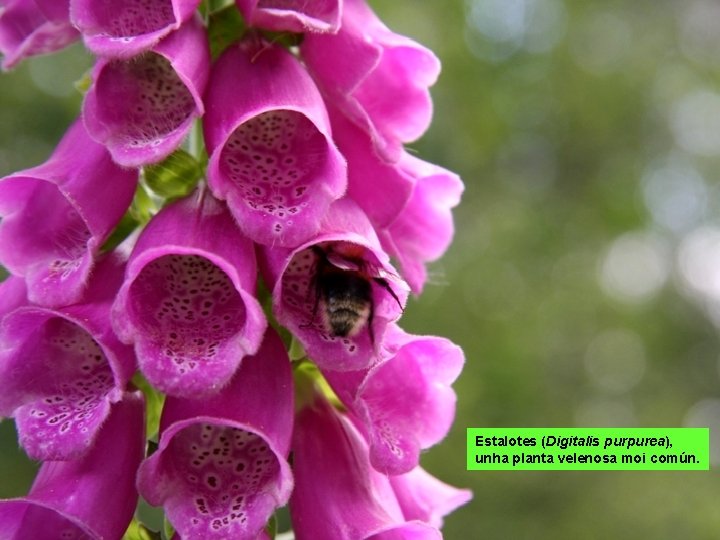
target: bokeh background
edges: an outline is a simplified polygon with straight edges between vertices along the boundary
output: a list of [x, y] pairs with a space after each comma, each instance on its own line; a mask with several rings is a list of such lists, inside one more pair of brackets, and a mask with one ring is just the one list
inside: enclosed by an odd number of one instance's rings
[[[446, 1], [370, 0], [389, 26], [434, 49], [443, 62], [443, 73], [433, 92], [436, 113], [432, 129], [412, 147], [421, 157], [459, 172], [466, 184], [464, 200], [456, 212], [456, 240], [445, 258], [433, 265], [431, 284], [408, 308], [402, 324], [411, 332], [444, 335], [462, 345], [468, 362], [456, 386], [459, 398], [456, 425], [446, 441], [423, 456], [423, 465], [446, 481], [474, 489], [474, 500], [445, 521], [446, 539], [603, 539], [608, 538], [703, 539], [720, 538], [720, 346], [720, 3], [716, 0], [458, 0]], [[465, 427], [710, 426], [714, 469], [709, 472], [465, 472]], [[57, 55], [30, 60], [0, 79], [0, 176], [42, 162], [79, 111], [80, 97], [72, 85], [90, 67], [91, 58], [77, 45]], [[36, 467], [18, 451], [12, 421], [0, 422], [0, 498], [24, 494]]]

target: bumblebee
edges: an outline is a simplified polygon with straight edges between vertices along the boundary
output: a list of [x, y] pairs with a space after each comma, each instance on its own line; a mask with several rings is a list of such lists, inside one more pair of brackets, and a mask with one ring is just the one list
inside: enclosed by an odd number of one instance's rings
[[361, 256], [354, 255], [351, 250], [346, 249], [339, 253], [339, 258], [348, 263], [346, 267], [340, 267], [329, 260], [329, 256], [334, 255], [334, 251], [327, 251], [318, 245], [311, 247], [316, 259], [313, 286], [315, 293], [315, 301], [313, 310], [312, 321], [316, 320], [319, 310], [324, 330], [331, 336], [344, 337], [355, 337], [367, 326], [371, 343], [374, 344], [374, 337], [372, 325], [374, 310], [372, 283], [376, 283], [388, 291], [402, 309], [402, 305], [398, 297], [384, 278], [374, 277], [368, 272], [367, 264]]

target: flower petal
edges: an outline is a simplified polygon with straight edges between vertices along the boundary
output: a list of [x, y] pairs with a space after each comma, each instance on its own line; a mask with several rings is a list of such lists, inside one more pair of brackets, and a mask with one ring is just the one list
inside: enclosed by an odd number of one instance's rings
[[4, 216], [0, 224], [0, 262], [15, 274], [26, 277], [31, 302], [49, 306], [66, 305], [76, 302], [86, 286], [97, 253], [132, 201], [138, 178], [138, 172], [122, 169], [113, 163], [105, 148], [91, 140], [80, 121], [76, 121], [69, 129], [50, 158], [40, 166], [13, 174], [0, 180], [0, 215]]
[[296, 246], [316, 232], [330, 204], [344, 193], [347, 181], [345, 161], [332, 142], [329, 123], [322, 99], [312, 81], [298, 61], [283, 48], [250, 39], [226, 50], [213, 69], [207, 97], [208, 113], [204, 120], [205, 139], [211, 155], [208, 170], [209, 185], [218, 198], [226, 200], [240, 227], [246, 235], [258, 243], [275, 246]]
[[238, 0], [237, 4], [245, 19], [253, 26], [275, 31], [335, 33], [339, 30], [342, 5], [341, 0]]
[[131, 348], [120, 343], [110, 329], [109, 308], [121, 281], [123, 268], [114, 257], [107, 257], [98, 264], [92, 283], [81, 303], [63, 308], [51, 309], [27, 305], [14, 310], [3, 319], [0, 334], [0, 381], [3, 391], [0, 395], [0, 415], [15, 417], [21, 445], [32, 459], [72, 459], [87, 451], [109, 413], [111, 404], [119, 400], [123, 390], [135, 369], [135, 360]]
[[427, 523], [439, 529], [443, 524], [443, 517], [449, 514], [472, 499], [472, 492], [467, 489], [458, 489], [439, 480], [420, 467], [416, 468], [405, 474], [390, 477], [390, 482], [406, 519], [416, 519]]
[[450, 386], [460, 373], [464, 360], [462, 350], [447, 339], [431, 336], [413, 336], [402, 331], [396, 325], [388, 328], [384, 344], [391, 356], [364, 372], [343, 373], [328, 371], [324, 374], [336, 392], [362, 424], [370, 444], [370, 459], [373, 466], [381, 472], [394, 475], [408, 472], [418, 465], [420, 450], [430, 447], [445, 437], [454, 419], [456, 396]]
[[10, 70], [26, 57], [53, 52], [62, 48], [76, 40], [79, 36], [78, 31], [70, 24], [68, 9], [69, 0], [9, 0], [0, 12], [0, 52], [3, 56], [2, 69]]
[[151, 2], [140, 0], [70, 0], [70, 14], [73, 24], [82, 32], [86, 46], [96, 55], [105, 57], [128, 58], [153, 47], [165, 36], [179, 28], [183, 22], [191, 17], [201, 0], [155, 0]]
[[[311, 358], [324, 369], [345, 371], [366, 368], [381, 348], [386, 326], [401, 316], [408, 294], [407, 285], [397, 276], [386, 255], [380, 248], [375, 234], [365, 215], [351, 200], [343, 199], [333, 204], [317, 235], [294, 250], [262, 249], [264, 279], [273, 287], [273, 308], [278, 321], [298, 338]], [[328, 287], [335, 287], [332, 297], [346, 304], [336, 320], [341, 323], [350, 323], [346, 331], [334, 326], [328, 314], [333, 310], [328, 303], [331, 299], [323, 291], [329, 292]], [[332, 280], [340, 275], [340, 285], [334, 284]]]
[[177, 148], [191, 127], [193, 120], [204, 113], [202, 98], [209, 71], [210, 57], [205, 30], [197, 18], [192, 18], [179, 29], [168, 36], [143, 55], [126, 60], [99, 59], [93, 70], [93, 84], [86, 95], [83, 105], [83, 118], [88, 131], [94, 139], [106, 145], [114, 160], [122, 166], [134, 167], [160, 161]]
[[392, 32], [381, 22], [363, 0], [344, 0], [341, 30], [336, 34], [307, 34], [301, 46], [301, 54], [313, 76], [324, 91], [349, 119], [371, 135], [377, 152], [384, 160], [393, 162], [399, 159], [403, 143], [414, 141], [426, 131], [432, 116], [432, 104], [428, 89], [436, 80], [440, 70], [440, 63], [432, 52], [406, 37]]
[[266, 321], [261, 307], [254, 296], [256, 273], [255, 255], [252, 243], [240, 233], [225, 206], [204, 189], [165, 208], [152, 219], [139, 238], [128, 263], [126, 279], [113, 307], [113, 324], [119, 336], [127, 343], [134, 343], [141, 370], [155, 387], [169, 394], [181, 396], [207, 395], [218, 392], [231, 378], [244, 356], [254, 354], [260, 345], [266, 326]]
[[275, 331], [269, 331], [258, 355], [245, 360], [230, 384], [219, 394], [208, 399], [198, 400], [168, 397], [163, 411], [159, 449], [142, 464], [138, 477], [139, 492], [152, 504], [164, 506], [168, 518], [184, 540], [203, 540], [210, 537], [248, 539], [256, 538], [276, 508], [286, 503], [292, 490], [292, 474], [286, 460], [292, 431], [293, 391], [289, 359]]
[[58, 538], [72, 540], [121, 538], [133, 516], [138, 496], [135, 487], [135, 474], [144, 453], [145, 444], [142, 395], [138, 392], [126, 394], [119, 403], [115, 404], [94, 445], [87, 454], [80, 459], [69, 461], [46, 461], [41, 467], [27, 497], [0, 501], [0, 528], [3, 537], [9, 540]]
[[436, 529], [427, 524], [415, 521], [406, 521], [389, 485], [388, 479], [372, 470], [363, 438], [348, 419], [337, 412], [325, 401], [319, 398], [314, 403], [303, 408], [297, 415], [293, 441], [293, 468], [296, 483], [290, 502], [290, 509], [296, 540], [438, 540], [442, 537]]

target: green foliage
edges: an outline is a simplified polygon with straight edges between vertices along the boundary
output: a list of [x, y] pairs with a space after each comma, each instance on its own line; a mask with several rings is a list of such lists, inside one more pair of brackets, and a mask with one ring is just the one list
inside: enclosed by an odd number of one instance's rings
[[147, 185], [156, 195], [168, 199], [180, 198], [190, 193], [204, 175], [204, 169], [198, 160], [182, 149], [178, 149], [160, 163], [144, 167], [143, 172], [144, 179]]
[[159, 532], [151, 531], [143, 524], [134, 518], [121, 540], [162, 540], [161, 534]]

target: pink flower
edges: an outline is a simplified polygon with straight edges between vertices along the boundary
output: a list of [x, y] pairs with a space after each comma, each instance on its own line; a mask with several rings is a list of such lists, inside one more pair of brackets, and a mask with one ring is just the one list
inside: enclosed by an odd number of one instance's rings
[[402, 510], [403, 516], [409, 520], [416, 519], [427, 523], [439, 529], [443, 524], [443, 517], [449, 514], [472, 499], [472, 491], [465, 489], [458, 489], [439, 480], [420, 467], [416, 468], [405, 474], [389, 477], [394, 494]]
[[6, 0], [0, 10], [0, 52], [3, 56], [2, 69], [8, 70], [14, 67], [26, 57], [53, 52], [62, 48], [76, 40], [79, 36], [77, 30], [70, 24], [68, 9], [69, 0]]
[[20, 443], [31, 458], [62, 460], [74, 458], [86, 452], [98, 435], [98, 431], [109, 414], [112, 404], [120, 400], [126, 385], [135, 369], [135, 360], [131, 348], [121, 344], [110, 328], [109, 309], [122, 280], [123, 268], [118, 259], [111, 255], [99, 262], [84, 297], [75, 305], [54, 309], [28, 305], [18, 307], [5, 316], [0, 327], [0, 387], [4, 388], [0, 396], [0, 416], [13, 416], [16, 422]]
[[98, 56], [109, 57], [128, 58], [153, 47], [164, 37], [177, 29], [192, 16], [201, 0], [156, 0], [149, 2], [138, 0], [70, 0], [70, 13], [73, 24], [82, 32], [86, 46]]
[[275, 31], [335, 33], [339, 29], [342, 4], [342, 0], [237, 0], [238, 7], [250, 25]]
[[170, 397], [166, 400], [161, 421], [160, 448], [142, 464], [138, 476], [138, 485], [141, 493], [152, 505], [163, 505], [169, 520], [184, 540], [204, 540], [210, 538], [256, 539], [273, 512], [288, 501], [293, 484], [291, 471], [286, 459], [289, 453], [293, 410], [293, 389], [289, 359], [275, 331], [269, 330], [262, 347], [256, 356], [245, 360], [230, 384], [219, 394], [208, 399], [196, 400]]
[[272, 246], [296, 246], [316, 232], [331, 203], [343, 195], [347, 182], [345, 161], [332, 142], [329, 123], [322, 99], [314, 84], [298, 61], [283, 49], [255, 38], [228, 48], [214, 67], [206, 99], [208, 112], [204, 120], [205, 139], [211, 156], [208, 168], [209, 185], [218, 198], [226, 200], [242, 231], [255, 242]]
[[264, 279], [273, 289], [273, 308], [278, 321], [292, 332], [304, 346], [307, 353], [320, 367], [330, 370], [356, 370], [368, 367], [381, 347], [387, 325], [400, 317], [407, 298], [408, 287], [396, 274], [365, 215], [351, 200], [341, 199], [331, 207], [317, 235], [294, 249], [262, 249]]
[[311, 73], [331, 101], [354, 123], [370, 134], [377, 152], [387, 162], [399, 159], [403, 143], [414, 141], [426, 131], [432, 116], [432, 104], [428, 89], [437, 80], [441, 64], [432, 52], [406, 37], [392, 32], [380, 21], [363, 0], [344, 0], [341, 30], [336, 34], [306, 34], [301, 47], [301, 54]]
[[155, 387], [168, 394], [188, 397], [216, 393], [228, 382], [244, 357], [258, 351], [266, 325], [266, 319], [254, 293], [257, 272], [253, 244], [240, 233], [224, 204], [218, 201], [204, 188], [187, 198], [166, 207], [153, 218], [140, 236], [128, 262], [125, 281], [113, 307], [113, 321], [115, 329], [123, 341], [134, 344], [140, 367], [147, 378]]
[[437, 443], [445, 437], [454, 419], [456, 396], [450, 386], [459, 375], [464, 361], [462, 350], [447, 339], [431, 336], [415, 336], [407, 334], [395, 325], [388, 329], [384, 343], [390, 357], [368, 369], [356, 372], [324, 372], [328, 382], [358, 420], [369, 442], [370, 460], [374, 468], [381, 472], [393, 475], [406, 473], [418, 465], [420, 451]]
[[463, 184], [457, 175], [438, 166], [421, 160], [403, 151], [396, 163], [386, 163], [374, 154], [369, 136], [338, 113], [333, 110], [332, 121], [336, 143], [348, 162], [348, 194], [367, 214], [380, 239], [383, 248], [400, 263], [401, 273], [415, 294], [420, 294], [427, 279], [426, 263], [436, 260], [442, 256], [449, 246], [454, 233], [452, 210], [459, 202], [463, 189]]
[[105, 148], [89, 138], [81, 122], [76, 121], [69, 129], [50, 158], [42, 165], [16, 173], [0, 180], [0, 263], [17, 275], [24, 276], [27, 282], [29, 298], [32, 302], [49, 306], [66, 305], [76, 302], [82, 294], [93, 267], [95, 257], [103, 244], [130, 205], [137, 185], [138, 172], [122, 169], [114, 164]]
[[112, 406], [110, 414], [91, 449], [81, 458], [68, 461], [47, 461], [42, 464], [28, 495], [25, 497], [0, 501], [0, 528], [3, 539], [87, 539], [96, 540], [121, 538], [132, 518], [139, 497], [135, 487], [135, 474], [145, 451], [145, 437], [142, 394], [137, 392], [123, 394], [122, 400]]
[[210, 57], [205, 30], [197, 18], [192, 18], [179, 29], [168, 36], [143, 55], [126, 60], [99, 59], [92, 72], [93, 83], [85, 97], [83, 105], [83, 118], [89, 135], [107, 147], [115, 161], [122, 166], [133, 167], [160, 161], [176, 149], [191, 127], [193, 120], [204, 113], [204, 106], [201, 98], [208, 78]]
[[293, 469], [295, 476], [295, 487], [290, 502], [290, 509], [296, 540], [366, 540], [378, 538], [391, 538], [401, 540], [439, 540], [443, 537], [436, 528], [419, 520], [406, 518], [387, 477], [379, 474], [370, 467], [366, 442], [348, 419], [333, 409], [324, 399], [317, 398], [298, 412], [293, 439]]

